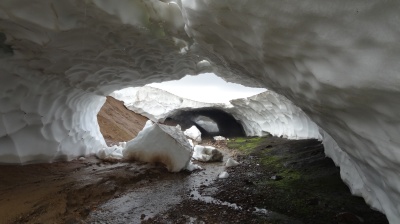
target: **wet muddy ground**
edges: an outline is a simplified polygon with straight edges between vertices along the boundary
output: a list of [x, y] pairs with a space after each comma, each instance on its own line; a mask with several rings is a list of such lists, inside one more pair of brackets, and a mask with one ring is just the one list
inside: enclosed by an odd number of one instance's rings
[[[385, 216], [370, 209], [361, 198], [351, 196], [349, 190], [340, 180], [339, 169], [335, 167], [330, 159], [324, 158], [322, 145], [314, 140], [291, 141], [272, 137], [262, 138], [240, 138], [229, 141], [228, 145], [232, 150], [228, 150], [224, 144], [219, 145], [225, 153], [224, 161], [233, 154], [241, 164], [235, 167], [225, 168], [223, 162], [200, 164], [204, 170], [192, 172], [169, 173], [162, 166], [137, 162], [129, 163], [112, 163], [98, 160], [94, 158], [49, 164], [41, 164], [21, 166], [0, 166], [0, 223], [221, 223], [322, 223], [370, 223], [379, 224], [387, 223]], [[228, 179], [218, 179], [218, 174], [225, 170], [229, 173]]]

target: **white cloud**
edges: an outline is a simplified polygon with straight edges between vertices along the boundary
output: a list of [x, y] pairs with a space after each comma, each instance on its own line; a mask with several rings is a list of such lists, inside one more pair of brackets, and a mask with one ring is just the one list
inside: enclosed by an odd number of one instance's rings
[[162, 83], [154, 83], [147, 85], [157, 88], [165, 90], [178, 96], [202, 102], [215, 103], [225, 103], [232, 99], [243, 98], [255, 95], [262, 92], [266, 91], [266, 89], [260, 88], [254, 88], [246, 87], [242, 85], [233, 83], [229, 83], [218, 77], [214, 74], [210, 73], [206, 73], [195, 76], [186, 76], [180, 80], [164, 82]]

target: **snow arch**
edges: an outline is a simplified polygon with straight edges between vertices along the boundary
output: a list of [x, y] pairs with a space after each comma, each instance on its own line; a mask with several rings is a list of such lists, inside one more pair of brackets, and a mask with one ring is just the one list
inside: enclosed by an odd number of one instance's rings
[[400, 121], [399, 61], [400, 55], [399, 40], [400, 34], [398, 11], [399, 1], [357, 0], [322, 1], [318, 0], [288, 1], [212, 1], [208, 0], [144, 1], [121, 0], [117, 3], [105, 0], [79, 1], [60, 1], [52, 0], [40, 1], [12, 0], [0, 2], [0, 28], [7, 40], [0, 45], [0, 150], [0, 162], [24, 162], [54, 159], [68, 154], [89, 153], [105, 142], [99, 136], [97, 123], [86, 122], [95, 115], [106, 95], [117, 89], [129, 86], [141, 86], [150, 82], [177, 79], [189, 74], [197, 74], [204, 71], [214, 72], [227, 80], [255, 87], [265, 87], [283, 95], [299, 107], [327, 133], [323, 133], [326, 152], [341, 168], [342, 177], [356, 195], [362, 195], [371, 206], [386, 213], [390, 223], [400, 223], [400, 175], [400, 144], [398, 140]]
[[[167, 119], [169, 118], [175, 121], [181, 125], [183, 129], [189, 128], [193, 125], [196, 125], [202, 133], [202, 136], [214, 136], [221, 135], [225, 137], [234, 137], [245, 136], [245, 132], [240, 121], [237, 121], [234, 116], [220, 109], [216, 108], [196, 108], [198, 109], [176, 110], [168, 115]], [[203, 116], [212, 120], [217, 125], [217, 130], [213, 131], [208, 129], [199, 123], [198, 117]]]

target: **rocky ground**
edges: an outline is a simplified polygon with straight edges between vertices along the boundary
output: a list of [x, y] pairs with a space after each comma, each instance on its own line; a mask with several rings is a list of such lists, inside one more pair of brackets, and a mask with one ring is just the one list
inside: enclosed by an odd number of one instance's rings
[[[293, 141], [269, 136], [260, 138], [237, 138], [222, 142], [206, 141], [205, 145], [213, 145], [222, 150], [224, 154], [224, 162], [198, 163], [205, 169], [193, 172], [169, 173], [162, 165], [137, 162], [120, 162], [112, 163], [99, 160], [93, 157], [66, 162], [61, 162], [20, 166], [0, 166], [0, 223], [184, 223], [305, 223], [303, 224], [358, 223], [383, 224], [388, 222], [384, 215], [369, 208], [364, 202], [362, 198], [351, 196], [348, 188], [340, 179], [339, 170], [330, 159], [324, 157], [322, 144], [315, 140], [305, 140]], [[108, 98], [98, 117], [101, 130], [109, 144], [132, 139], [142, 127], [147, 119], [126, 110], [121, 102]], [[228, 157], [235, 157], [241, 164], [235, 167], [225, 168], [224, 163]], [[230, 175], [227, 179], [218, 179], [218, 175], [226, 169]]]
[[200, 194], [210, 196], [221, 202], [233, 204], [240, 208], [234, 208], [216, 203], [206, 203], [202, 201], [194, 201], [189, 199], [148, 221], [146, 223], [187, 223], [190, 219], [196, 223], [282, 223], [293, 224], [297, 223], [312, 224], [334, 224], [339, 223], [354, 224], [358, 223], [381, 224], [388, 223], [386, 217], [382, 214], [369, 208], [361, 197], [352, 196], [348, 188], [340, 179], [339, 168], [335, 167], [331, 159], [325, 157], [321, 143], [315, 140], [290, 140], [274, 137], [263, 137], [261, 138], [237, 138], [228, 142], [229, 150], [234, 150], [241, 165], [234, 167], [228, 168], [229, 178], [217, 180], [214, 184], [201, 187]]

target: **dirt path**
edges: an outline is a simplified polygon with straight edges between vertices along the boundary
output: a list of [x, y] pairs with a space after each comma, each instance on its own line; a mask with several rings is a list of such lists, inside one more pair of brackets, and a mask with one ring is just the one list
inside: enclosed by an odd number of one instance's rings
[[208, 164], [201, 164], [205, 169], [200, 172], [190, 172], [170, 173], [160, 165], [137, 162], [125, 163], [112, 163], [101, 161], [95, 158], [67, 162], [60, 162], [49, 164], [41, 164], [21, 166], [0, 166], [0, 223], [92, 223], [96, 222], [105, 223], [139, 223], [167, 210], [171, 207], [178, 205], [186, 198], [190, 197], [190, 192], [194, 192], [205, 184], [209, 184], [216, 180], [219, 173], [224, 169], [223, 162]]

